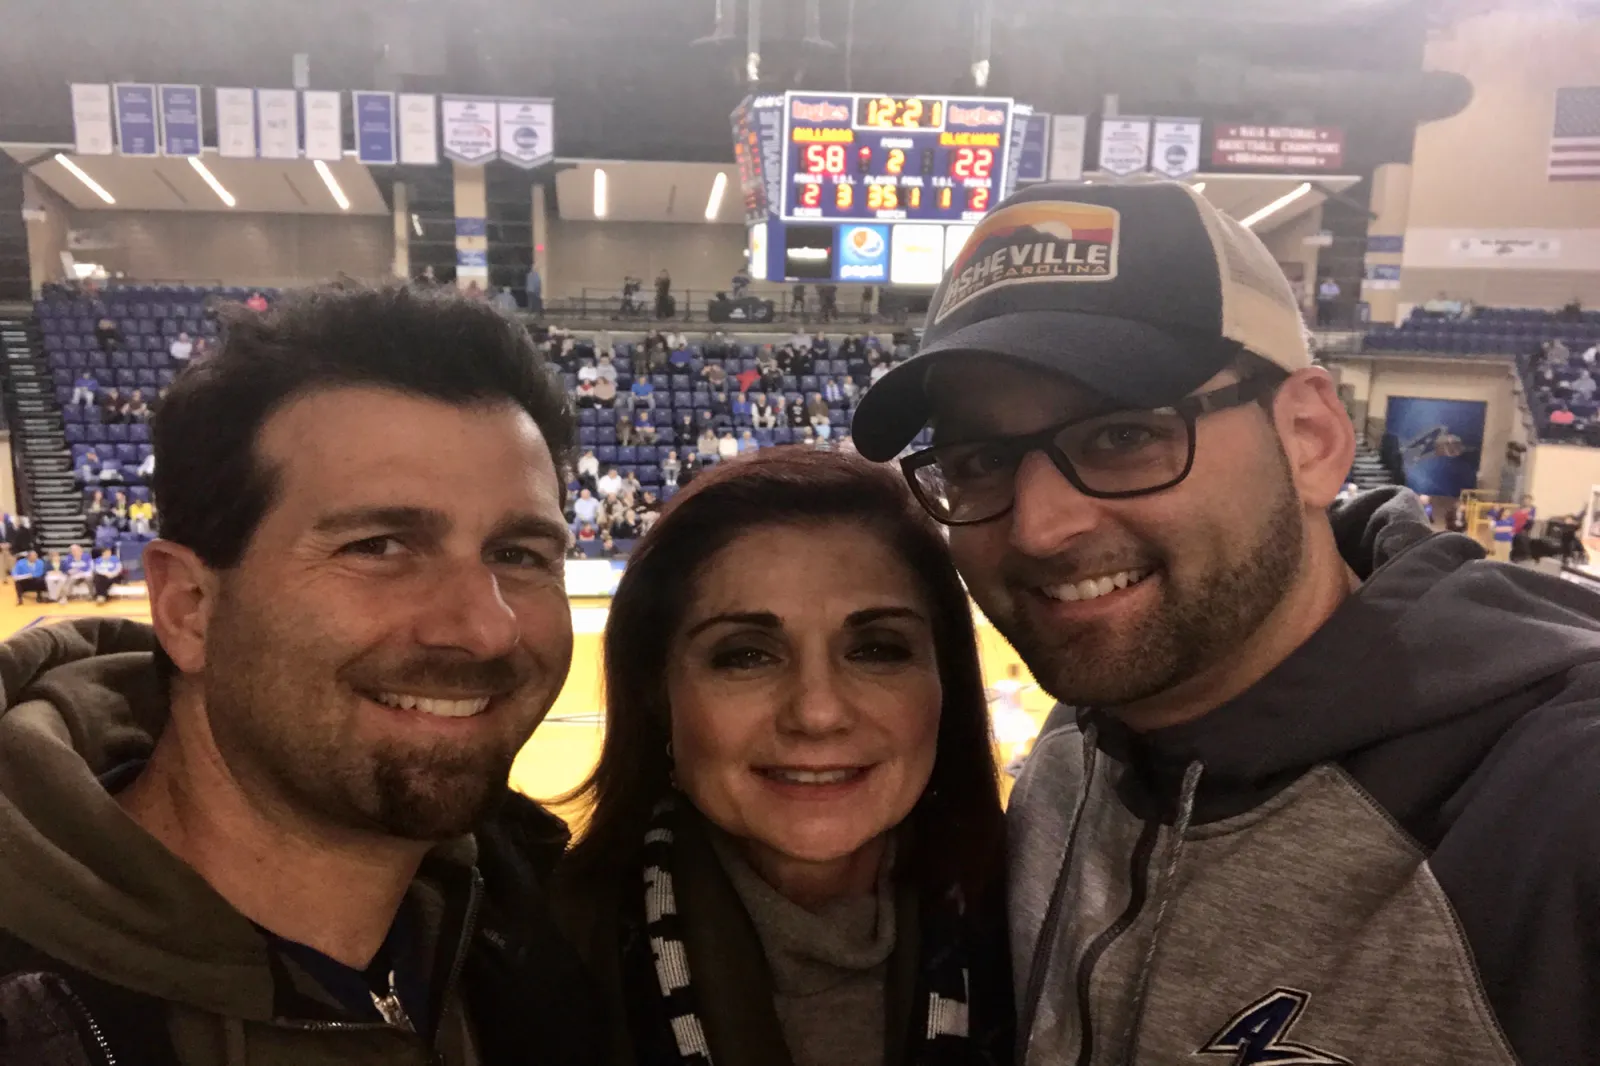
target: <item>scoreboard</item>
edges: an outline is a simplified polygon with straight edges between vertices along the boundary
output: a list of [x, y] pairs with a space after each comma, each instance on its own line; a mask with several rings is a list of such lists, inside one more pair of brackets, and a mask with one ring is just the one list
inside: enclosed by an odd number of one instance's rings
[[1010, 99], [964, 97], [792, 92], [785, 94], [781, 218], [786, 221], [914, 221], [944, 223], [974, 223], [1001, 199], [1013, 110]]
[[[976, 223], [1012, 189], [1027, 152], [1031, 109], [1006, 98], [792, 91], [747, 97], [729, 116], [748, 236], [749, 268], [753, 279], [935, 286]], [[1043, 141], [1034, 150], [1042, 167]]]

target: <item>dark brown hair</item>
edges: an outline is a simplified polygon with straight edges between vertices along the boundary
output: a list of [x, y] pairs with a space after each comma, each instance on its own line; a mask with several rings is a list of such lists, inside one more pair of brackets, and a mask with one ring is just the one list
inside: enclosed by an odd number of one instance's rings
[[665, 680], [669, 647], [682, 622], [701, 571], [732, 539], [773, 526], [843, 522], [875, 533], [909, 568], [928, 601], [943, 698], [934, 765], [928, 785], [909, 818], [912, 829], [901, 869], [932, 892], [959, 884], [972, 900], [999, 872], [1003, 822], [986, 701], [969, 602], [942, 536], [893, 469], [849, 454], [785, 447], [765, 450], [711, 468], [678, 494], [634, 552], [611, 605], [604, 638], [607, 722], [600, 762], [587, 780], [564, 799], [589, 801], [591, 817], [569, 860], [579, 877], [599, 881], [633, 869], [654, 805], [671, 790], [668, 744], [670, 712]]

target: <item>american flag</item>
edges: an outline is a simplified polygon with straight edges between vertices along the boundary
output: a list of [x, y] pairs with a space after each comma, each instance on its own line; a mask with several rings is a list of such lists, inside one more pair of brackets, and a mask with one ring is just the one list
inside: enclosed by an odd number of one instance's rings
[[1600, 180], [1600, 87], [1558, 88], [1548, 168], [1549, 180]]

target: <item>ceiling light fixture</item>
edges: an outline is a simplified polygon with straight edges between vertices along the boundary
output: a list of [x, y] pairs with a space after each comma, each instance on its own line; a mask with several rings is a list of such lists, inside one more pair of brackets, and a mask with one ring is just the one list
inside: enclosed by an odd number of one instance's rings
[[608, 213], [608, 180], [606, 171], [601, 168], [595, 168], [593, 176], [593, 212], [596, 218], [605, 218]]
[[1248, 228], [1252, 228], [1260, 222], [1307, 195], [1313, 190], [1310, 182], [1304, 182], [1289, 192], [1240, 220], [1241, 224]]
[[58, 153], [53, 157], [56, 161], [99, 197], [106, 204], [114, 205], [116, 201], [108, 191], [93, 179], [72, 160], [64, 154]]
[[197, 156], [191, 156], [187, 158], [192, 167], [226, 206], [232, 208], [236, 206], [236, 199], [218, 180], [213, 174]]
[[705, 220], [714, 222], [718, 217], [728, 181], [726, 172], [719, 171], [715, 177], [705, 211]]
[[417, 213], [413, 212], [410, 217], [413, 230], [416, 236], [420, 238], [424, 236], [423, 226]]
[[329, 192], [341, 210], [349, 210], [350, 202], [328, 166], [322, 159], [314, 160], [314, 166]]

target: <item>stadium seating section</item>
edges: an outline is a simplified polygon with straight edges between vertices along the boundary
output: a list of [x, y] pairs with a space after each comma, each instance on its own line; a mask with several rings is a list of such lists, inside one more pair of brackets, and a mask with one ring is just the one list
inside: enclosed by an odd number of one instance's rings
[[1600, 340], [1600, 312], [1582, 312], [1576, 319], [1537, 309], [1515, 308], [1479, 308], [1467, 319], [1415, 310], [1399, 327], [1378, 326], [1364, 337], [1363, 350], [1369, 352], [1402, 352], [1513, 356], [1530, 354], [1546, 341], [1560, 339], [1576, 353]]

